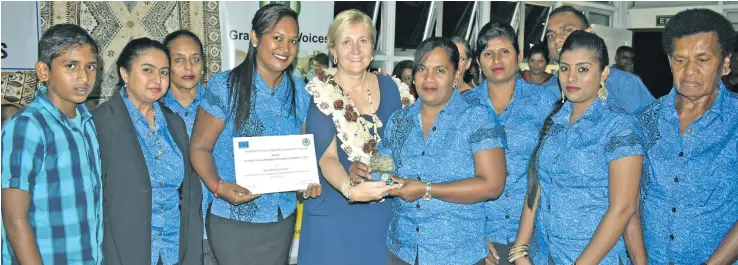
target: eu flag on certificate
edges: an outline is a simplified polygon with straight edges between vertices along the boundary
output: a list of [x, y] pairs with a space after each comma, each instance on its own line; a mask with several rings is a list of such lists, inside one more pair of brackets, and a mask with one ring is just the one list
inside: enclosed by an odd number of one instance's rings
[[249, 148], [249, 142], [247, 141], [241, 141], [243, 142], [239, 142], [238, 145], [239, 149], [242, 149]]

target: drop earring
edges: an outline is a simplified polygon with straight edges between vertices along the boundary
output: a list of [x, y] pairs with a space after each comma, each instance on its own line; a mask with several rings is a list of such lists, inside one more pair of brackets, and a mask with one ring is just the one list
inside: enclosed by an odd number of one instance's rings
[[602, 100], [606, 100], [608, 96], [608, 92], [606, 88], [605, 87], [605, 82], [603, 81], [602, 80], [600, 89], [598, 91], [598, 97]]

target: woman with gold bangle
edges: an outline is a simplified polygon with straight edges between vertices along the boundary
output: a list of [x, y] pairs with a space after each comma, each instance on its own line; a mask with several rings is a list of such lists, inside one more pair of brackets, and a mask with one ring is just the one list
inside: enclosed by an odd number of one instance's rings
[[[516, 264], [601, 264], [630, 264], [623, 236], [632, 217], [637, 218], [639, 191], [644, 152], [635, 120], [631, 116], [606, 107], [607, 90], [603, 85], [609, 72], [607, 65], [607, 51], [604, 41], [596, 35], [582, 31], [574, 31], [563, 44], [560, 61], [560, 85], [563, 89], [561, 101], [557, 102], [541, 130], [541, 136], [529, 163], [528, 190], [515, 245], [510, 250], [510, 261]], [[631, 253], [646, 253], [643, 249], [637, 251], [629, 248]], [[642, 242], [627, 242], [635, 246], [643, 246]]]

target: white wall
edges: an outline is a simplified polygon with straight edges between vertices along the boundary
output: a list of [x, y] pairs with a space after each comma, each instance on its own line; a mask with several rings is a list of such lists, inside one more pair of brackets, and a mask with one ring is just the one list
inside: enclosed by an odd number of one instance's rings
[[724, 10], [733, 10], [738, 9], [738, 4], [731, 4], [724, 5], [694, 6], [667, 7], [649, 8], [632, 8], [628, 10], [627, 19], [627, 28], [630, 29], [664, 28], [662, 26], [656, 26], [656, 16], [670, 15], [674, 15], [683, 10], [697, 8], [708, 8], [724, 15]]

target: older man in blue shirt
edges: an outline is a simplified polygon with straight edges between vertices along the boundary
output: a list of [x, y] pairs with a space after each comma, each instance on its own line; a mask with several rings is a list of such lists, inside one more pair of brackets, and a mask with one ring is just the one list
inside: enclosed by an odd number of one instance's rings
[[729, 71], [730, 59], [735, 34], [731, 23], [721, 15], [708, 9], [693, 9], [680, 12], [670, 20], [663, 31], [662, 44], [669, 59], [674, 80], [674, 89], [668, 94], [636, 114], [644, 132], [646, 153], [650, 161], [647, 165], [642, 187], [643, 194], [642, 213], [646, 248], [651, 264], [737, 264], [738, 256], [738, 174], [734, 167], [738, 162], [738, 95], [728, 91], [720, 80], [721, 76]]
[[[621, 109], [629, 113], [633, 113], [645, 106], [654, 101], [654, 98], [639, 77], [630, 73], [614, 68], [612, 68], [605, 84], [608, 93], [608, 97], [606, 103], [610, 106]], [[587, 19], [583, 13], [570, 6], [561, 6], [551, 12], [549, 18], [546, 29], [546, 36], [548, 43], [549, 53], [552, 61], [558, 62], [561, 48], [564, 42], [571, 32], [578, 30], [593, 31]], [[547, 88], [553, 90], [557, 93], [561, 93], [559, 87], [558, 72], [549, 80]]]

